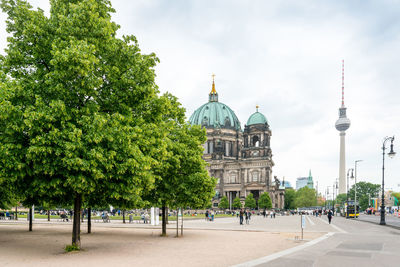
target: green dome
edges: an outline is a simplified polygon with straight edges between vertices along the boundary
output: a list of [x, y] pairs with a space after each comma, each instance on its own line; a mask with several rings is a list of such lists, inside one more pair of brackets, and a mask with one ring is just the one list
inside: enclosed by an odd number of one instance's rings
[[257, 111], [258, 112], [253, 113], [249, 118], [247, 122], [247, 125], [262, 124], [268, 123], [266, 117], [261, 113]]
[[240, 130], [240, 123], [237, 117], [233, 111], [226, 105], [222, 103], [214, 101], [215, 102], [209, 102], [203, 105], [196, 110], [191, 116], [189, 120], [190, 124], [195, 125], [199, 125], [204, 126], [207, 128], [227, 128], [236, 130]]

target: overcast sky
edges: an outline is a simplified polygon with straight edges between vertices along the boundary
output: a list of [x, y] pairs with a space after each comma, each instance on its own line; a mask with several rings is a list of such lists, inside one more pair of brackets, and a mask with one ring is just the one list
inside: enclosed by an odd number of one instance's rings
[[[351, 124], [346, 136], [346, 168], [354, 167], [354, 161], [361, 159], [357, 169], [357, 179], [380, 184], [382, 177], [382, 141], [385, 136], [396, 135], [395, 149], [399, 154], [393, 159], [386, 158], [385, 187], [400, 191], [400, 77], [399, 73], [400, 57], [400, 1], [294, 1], [214, 1], [200, 0], [196, 1], [114, 0], [112, 4], [116, 11], [112, 19], [122, 26], [119, 33], [136, 35], [143, 53], [155, 52], [162, 62], [156, 68], [158, 86], [162, 92], [168, 91], [177, 96], [187, 111], [188, 118], [196, 108], [208, 101], [208, 94], [211, 89], [211, 74], [216, 73], [215, 81], [220, 102], [227, 104], [237, 115], [243, 127], [257, 105], [267, 118], [272, 130], [271, 144], [274, 162], [273, 175], [289, 180], [294, 187], [297, 176], [307, 176], [310, 169], [320, 192], [332, 185], [339, 172], [339, 133], [334, 127], [341, 101], [341, 60], [345, 59], [345, 103]], [[6, 48], [5, 15], [0, 14], [0, 51]], [[48, 13], [49, 7], [48, 1], [30, 1], [35, 7], [39, 6]]]

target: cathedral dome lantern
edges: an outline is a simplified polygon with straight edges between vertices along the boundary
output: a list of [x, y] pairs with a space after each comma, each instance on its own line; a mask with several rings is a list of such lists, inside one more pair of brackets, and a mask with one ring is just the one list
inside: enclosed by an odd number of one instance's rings
[[258, 106], [256, 106], [256, 112], [251, 115], [248, 120], [247, 123], [248, 127], [249, 125], [262, 124], [268, 124], [268, 122], [266, 118], [263, 114], [258, 111]]
[[241, 129], [240, 123], [237, 117], [231, 108], [224, 104], [218, 101], [218, 93], [216, 92], [214, 80], [213, 78], [212, 89], [209, 95], [209, 102], [204, 104], [194, 111], [194, 112], [189, 119], [190, 124], [195, 125], [199, 125], [203, 126], [207, 128], [223, 128], [237, 130]]

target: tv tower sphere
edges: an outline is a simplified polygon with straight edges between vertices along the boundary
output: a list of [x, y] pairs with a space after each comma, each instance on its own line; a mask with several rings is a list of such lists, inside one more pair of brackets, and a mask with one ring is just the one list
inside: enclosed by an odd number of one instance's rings
[[338, 131], [343, 132], [347, 130], [350, 126], [350, 121], [346, 116], [346, 109], [343, 105], [340, 109], [339, 107], [339, 119], [336, 121], [335, 126], [335, 127]]

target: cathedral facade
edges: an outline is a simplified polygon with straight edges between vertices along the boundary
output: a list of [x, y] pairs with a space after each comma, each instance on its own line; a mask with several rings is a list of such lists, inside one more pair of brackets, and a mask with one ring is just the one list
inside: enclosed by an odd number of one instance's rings
[[234, 198], [239, 197], [243, 204], [247, 194], [252, 193], [257, 202], [260, 195], [264, 192], [268, 192], [272, 201], [272, 207], [282, 209], [284, 206], [284, 189], [277, 178], [272, 179], [272, 168], [274, 165], [270, 144], [271, 138], [271, 130], [265, 116], [257, 110], [249, 118], [243, 130], [237, 117], [230, 107], [218, 101], [218, 94], [215, 89], [215, 84], [213, 80], [212, 89], [209, 95], [209, 101], [198, 108], [191, 116], [189, 120], [192, 125], [200, 125], [206, 128], [207, 136], [207, 140], [204, 146], [204, 154], [203, 158], [208, 162], [208, 170], [211, 176], [217, 178], [216, 195], [213, 200], [213, 206], [217, 207], [222, 196], [226, 196], [230, 204], [232, 203]]

